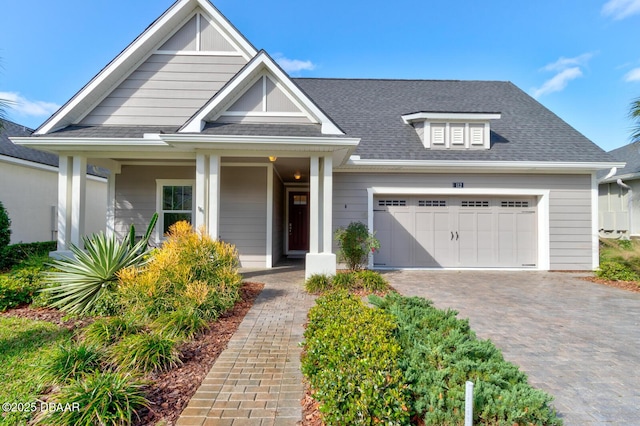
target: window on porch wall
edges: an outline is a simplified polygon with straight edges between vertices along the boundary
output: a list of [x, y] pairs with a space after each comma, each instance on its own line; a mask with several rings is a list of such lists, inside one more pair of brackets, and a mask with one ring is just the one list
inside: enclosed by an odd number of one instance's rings
[[193, 224], [193, 188], [190, 184], [186, 186], [162, 185], [162, 201], [161, 203], [162, 209], [159, 213], [162, 219], [162, 223], [163, 235], [167, 233], [170, 226], [179, 221], [185, 220]]

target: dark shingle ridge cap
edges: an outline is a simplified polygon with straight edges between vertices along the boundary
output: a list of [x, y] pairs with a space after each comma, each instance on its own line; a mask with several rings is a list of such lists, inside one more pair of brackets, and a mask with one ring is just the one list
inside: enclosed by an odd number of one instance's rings
[[[23, 128], [26, 131], [24, 132], [28, 132], [32, 133], [36, 130], [24, 125], [5, 118], [0, 118], [0, 121], [2, 121], [6, 123], [11, 124], [15, 126]], [[2, 130], [5, 130], [6, 132], [6, 127]]]
[[473, 80], [451, 79], [431, 79], [409, 78], [367, 78], [349, 77], [345, 78], [335, 77], [292, 77], [293, 80], [322, 80], [345, 81], [365, 81], [404, 82], [461, 82], [468, 83], [466, 82], [475, 83], [495, 83], [514, 84], [510, 81], [506, 80]]

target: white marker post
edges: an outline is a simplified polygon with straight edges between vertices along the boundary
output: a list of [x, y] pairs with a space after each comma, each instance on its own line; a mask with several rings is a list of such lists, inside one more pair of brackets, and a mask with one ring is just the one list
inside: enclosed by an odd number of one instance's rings
[[474, 383], [470, 381], [467, 381], [465, 391], [465, 426], [473, 426], [473, 395]]

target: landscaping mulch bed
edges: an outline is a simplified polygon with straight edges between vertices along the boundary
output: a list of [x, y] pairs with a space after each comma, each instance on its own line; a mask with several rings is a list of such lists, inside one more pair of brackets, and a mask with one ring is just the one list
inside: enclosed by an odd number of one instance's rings
[[[153, 375], [148, 377], [152, 382], [146, 395], [150, 403], [150, 407], [138, 413], [139, 417], [134, 425], [164, 424], [173, 426], [220, 354], [227, 346], [228, 342], [262, 290], [265, 284], [244, 282], [240, 291], [240, 299], [232, 310], [220, 317], [207, 332], [198, 337], [194, 341], [185, 343], [181, 348], [183, 364], [167, 372]], [[0, 313], [1, 316], [18, 317], [47, 321], [70, 329], [85, 326], [92, 320], [64, 320], [64, 314], [54, 309], [21, 307]]]
[[640, 293], [640, 286], [638, 282], [632, 281], [613, 281], [600, 278], [596, 277], [587, 277], [586, 280], [599, 284], [617, 288], [633, 292]]

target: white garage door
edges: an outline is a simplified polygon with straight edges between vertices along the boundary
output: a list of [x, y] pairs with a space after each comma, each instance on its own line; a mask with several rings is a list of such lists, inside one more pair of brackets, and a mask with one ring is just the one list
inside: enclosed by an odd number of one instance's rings
[[537, 267], [536, 198], [492, 197], [395, 196], [379, 196], [374, 199], [374, 229], [382, 247], [374, 255], [374, 266], [390, 267]]

